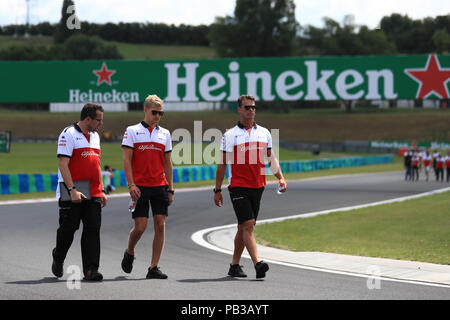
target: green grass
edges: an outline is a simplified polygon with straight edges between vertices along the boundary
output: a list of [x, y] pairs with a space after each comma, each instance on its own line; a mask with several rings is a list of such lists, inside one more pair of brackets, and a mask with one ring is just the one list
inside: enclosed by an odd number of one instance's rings
[[346, 212], [338, 212], [310, 218], [296, 219], [279, 222], [258, 225], [255, 231], [258, 243], [295, 251], [306, 251], [327, 252], [363, 256], [427, 262], [441, 264], [450, 264], [450, 192], [444, 193], [398, 203], [383, 205]]
[[53, 43], [53, 38], [49, 36], [31, 36], [27, 39], [23, 38], [22, 36], [17, 38], [13, 38], [12, 36], [0, 35], [0, 50], [3, 49], [14, 46], [43, 46], [50, 47]]
[[136, 44], [130, 43], [125, 43], [113, 41], [105, 41], [106, 43], [116, 45], [121, 55], [128, 60], [142, 60], [149, 59], [153, 60], [182, 59], [208, 59], [215, 58], [215, 54], [212, 48], [205, 46], [191, 46], [169, 45]]
[[[150, 59], [154, 60], [187, 59], [208, 59], [216, 57], [213, 48], [206, 46], [193, 46], [171, 45], [142, 44], [128, 43], [113, 41], [103, 41], [107, 44], [116, 46], [120, 54], [127, 60], [143, 60]], [[11, 36], [0, 35], [0, 50], [13, 46], [43, 46], [50, 47], [53, 43], [53, 38], [49, 36], [31, 36], [27, 39], [22, 37], [14, 38]]]

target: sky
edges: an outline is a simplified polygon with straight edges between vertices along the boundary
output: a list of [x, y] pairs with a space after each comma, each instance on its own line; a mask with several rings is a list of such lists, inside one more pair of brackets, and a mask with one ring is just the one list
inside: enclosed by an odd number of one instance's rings
[[[197, 25], [204, 24], [208, 25], [214, 22], [215, 17], [220, 16], [233, 15], [236, 0], [96, 0], [74, 0], [77, 15], [80, 20], [98, 23], [139, 22]], [[377, 28], [382, 17], [394, 13], [406, 15], [414, 19], [450, 14], [450, 1], [443, 0], [308, 0], [294, 0], [296, 7], [296, 19], [302, 26], [311, 25], [318, 27], [323, 27], [323, 17], [328, 17], [342, 24], [345, 15], [352, 14], [356, 25], [365, 25], [372, 29]], [[30, 9], [30, 23], [35, 24], [47, 21], [53, 23], [59, 22], [63, 0], [28, 0]], [[0, 25], [21, 24], [26, 23], [26, 7], [27, 0], [0, 0]]]

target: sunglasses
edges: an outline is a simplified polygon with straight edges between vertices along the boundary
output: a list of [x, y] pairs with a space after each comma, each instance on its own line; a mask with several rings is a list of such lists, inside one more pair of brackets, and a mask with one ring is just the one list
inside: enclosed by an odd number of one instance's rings
[[256, 106], [254, 105], [244, 105], [246, 106], [241, 106], [243, 107], [247, 110], [253, 109], [251, 110], [256, 110]]
[[156, 115], [159, 114], [159, 116], [163, 116], [164, 114], [164, 112], [162, 111], [151, 110], [152, 115]]

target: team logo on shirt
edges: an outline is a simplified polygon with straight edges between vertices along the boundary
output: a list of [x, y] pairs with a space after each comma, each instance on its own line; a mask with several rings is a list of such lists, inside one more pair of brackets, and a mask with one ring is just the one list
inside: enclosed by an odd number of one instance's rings
[[249, 145], [251, 146], [242, 146], [240, 149], [241, 152], [245, 152], [253, 150], [261, 150], [265, 149], [265, 147], [253, 145]]
[[149, 150], [153, 150], [162, 151], [162, 149], [154, 146], [155, 145], [152, 144], [148, 145], [141, 145], [137, 148], [141, 151]]
[[99, 155], [93, 151], [83, 151], [81, 154], [81, 155], [83, 158], [87, 158], [89, 156], [95, 156], [99, 157]]

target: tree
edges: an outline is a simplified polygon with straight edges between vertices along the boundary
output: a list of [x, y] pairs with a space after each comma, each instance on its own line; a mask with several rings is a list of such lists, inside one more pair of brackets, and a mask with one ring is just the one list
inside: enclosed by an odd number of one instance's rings
[[411, 41], [411, 34], [413, 29], [415, 29], [414, 25], [414, 21], [406, 15], [404, 16], [395, 13], [388, 16], [383, 17], [380, 23], [380, 27], [383, 32], [387, 35], [389, 39], [395, 42], [398, 49], [400, 53], [406, 53], [411, 52], [415, 49], [413, 48], [419, 44], [415, 41]]
[[299, 27], [295, 17], [295, 5], [293, 0], [237, 0], [233, 18], [229, 16], [216, 18], [215, 23], [212, 24], [208, 36], [209, 40], [219, 56], [226, 57], [236, 57], [240, 56], [244, 57], [255, 56], [263, 57], [272, 56], [291, 56], [294, 52], [296, 35]]
[[54, 35], [54, 39], [56, 43], [62, 43], [79, 30], [78, 28], [74, 28], [73, 26], [75, 15], [75, 10], [70, 10], [71, 8], [73, 9], [75, 5], [72, 0], [64, 0], [61, 13], [61, 18], [59, 24], [58, 24]]
[[82, 34], [78, 34], [73, 36], [72, 36], [64, 42], [63, 47], [63, 55], [62, 59], [77, 60], [111, 59], [123, 59], [116, 46], [104, 44], [104, 42], [97, 36], [89, 36]]
[[300, 40], [302, 44], [302, 54], [317, 55], [361, 55], [384, 54], [395, 54], [397, 51], [394, 43], [388, 40], [386, 34], [381, 30], [377, 29], [371, 30], [366, 26], [358, 26], [354, 24], [353, 16], [349, 15], [345, 17], [342, 25], [332, 19], [324, 17], [325, 27], [322, 29], [311, 26], [307, 26], [304, 30], [304, 37]]
[[446, 28], [441, 28], [443, 29], [436, 30], [433, 35], [432, 40], [436, 49], [436, 52], [441, 54], [444, 53], [449, 53], [450, 51], [450, 36]]
[[[413, 20], [406, 16], [402, 16], [398, 14], [393, 14], [390, 16], [383, 17], [380, 24], [381, 28], [386, 34], [389, 40], [392, 40], [396, 45], [399, 53], [410, 54], [428, 53], [439, 50], [445, 50], [445, 30], [448, 34], [450, 31], [450, 15], [440, 16], [434, 18], [428, 17], [421, 20]], [[444, 49], [437, 47], [436, 41], [439, 46], [444, 46]], [[437, 41], [432, 39], [436, 36]], [[436, 32], [441, 29], [443, 31]]]

